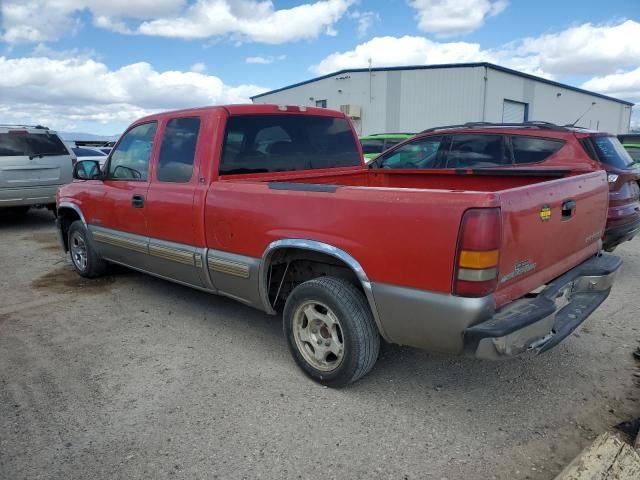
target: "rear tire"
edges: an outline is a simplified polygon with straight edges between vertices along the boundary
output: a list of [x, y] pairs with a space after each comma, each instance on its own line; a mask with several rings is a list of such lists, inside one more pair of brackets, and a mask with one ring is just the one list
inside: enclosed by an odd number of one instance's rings
[[95, 278], [105, 274], [108, 267], [108, 263], [100, 258], [97, 254], [85, 226], [80, 220], [76, 220], [70, 226], [68, 232], [68, 241], [70, 257], [73, 265], [77, 273], [81, 276], [87, 278]]
[[380, 347], [380, 338], [369, 306], [363, 293], [346, 280], [332, 277], [321, 277], [303, 283], [297, 286], [287, 298], [283, 315], [283, 329], [291, 352], [298, 366], [313, 380], [323, 385], [336, 388], [345, 386], [358, 380], [371, 370], [377, 359]]

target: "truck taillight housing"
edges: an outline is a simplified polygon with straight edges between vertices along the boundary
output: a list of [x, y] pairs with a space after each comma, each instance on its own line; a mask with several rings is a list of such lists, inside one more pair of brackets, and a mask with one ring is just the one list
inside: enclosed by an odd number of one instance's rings
[[458, 296], [471, 297], [480, 297], [485, 296], [495, 291], [498, 279], [499, 254], [501, 241], [501, 221], [499, 208], [477, 208], [466, 211], [463, 217], [458, 240], [453, 287], [453, 294]]

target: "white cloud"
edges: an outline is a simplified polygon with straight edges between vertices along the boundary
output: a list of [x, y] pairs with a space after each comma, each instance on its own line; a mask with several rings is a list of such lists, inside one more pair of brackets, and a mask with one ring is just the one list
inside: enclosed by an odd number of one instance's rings
[[325, 74], [342, 69], [367, 67], [370, 58], [374, 67], [379, 67], [403, 65], [414, 65], [467, 62], [489, 61], [494, 59], [491, 53], [482, 50], [479, 44], [475, 43], [459, 42], [441, 43], [422, 37], [411, 36], [397, 37], [377, 37], [359, 45], [350, 51], [333, 53], [316, 65], [312, 66], [312, 71], [319, 74]]
[[610, 25], [595, 25], [588, 23], [557, 32], [515, 41], [494, 49], [483, 49], [480, 44], [467, 42], [441, 42], [418, 36], [390, 37], [377, 37], [358, 45], [352, 50], [333, 53], [311, 68], [314, 73], [324, 74], [343, 69], [366, 67], [370, 57], [374, 67], [447, 63], [478, 62], [487, 61], [500, 64], [517, 70], [548, 78], [560, 79], [570, 76], [614, 74], [620, 69], [637, 67], [640, 63], [640, 22], [629, 20]]
[[371, 11], [359, 11], [357, 10], [348, 15], [349, 17], [357, 22], [357, 26], [358, 36], [362, 37], [365, 36], [375, 21], [380, 21], [380, 16], [378, 13]]
[[508, 0], [410, 0], [409, 4], [417, 10], [418, 26], [422, 31], [433, 33], [439, 36], [449, 36], [469, 33], [481, 27], [487, 18], [501, 13], [508, 5]]
[[277, 56], [251, 56], [246, 58], [245, 61], [248, 64], [259, 64], [266, 65], [274, 63], [276, 61], [280, 61], [286, 59], [286, 55], [281, 55]]
[[201, 62], [196, 62], [198, 63], [194, 63], [190, 68], [190, 71], [193, 72], [198, 73], [202, 73], [206, 72], [207, 68], [205, 63]]
[[76, 122], [111, 124], [123, 126], [138, 117], [155, 111], [205, 105], [250, 102], [249, 97], [266, 89], [253, 85], [227, 86], [220, 78], [200, 72], [168, 71], [158, 72], [150, 64], [143, 62], [130, 64], [113, 71], [104, 64], [91, 59], [78, 58], [56, 59], [44, 57], [12, 58], [0, 57], [0, 96], [3, 100], [0, 113], [4, 120], [34, 123], [46, 123], [56, 129], [68, 129], [70, 124]]
[[323, 32], [329, 35], [336, 35], [334, 25], [356, 0], [318, 0], [288, 8], [276, 9], [271, 0], [198, 0], [191, 2], [183, 0], [56, 0], [3, 0], [1, 7], [3, 32], [1, 39], [11, 44], [26, 42], [44, 42], [58, 39], [80, 28], [79, 12], [89, 11], [97, 27], [121, 33], [192, 39], [200, 39], [229, 36], [238, 41], [250, 41], [275, 44], [304, 39], [316, 38]]
[[335, 31], [333, 26], [345, 13], [354, 0], [319, 0], [313, 3], [307, 3], [286, 9], [276, 10], [270, 0], [263, 1], [249, 0], [199, 0], [178, 15], [143, 22], [137, 29], [138, 34], [180, 38], [205, 38], [228, 35], [244, 40], [274, 44], [303, 39], [316, 38], [323, 32], [331, 36]]
[[125, 29], [123, 19], [127, 18], [143, 20], [176, 13], [185, 4], [186, 0], [155, 0], [151, 2], [147, 0], [3, 0], [0, 5], [0, 11], [2, 19], [2, 32], [1, 39], [11, 44], [24, 42], [29, 43], [52, 41], [73, 33], [82, 26], [76, 14], [87, 9], [92, 13], [96, 24], [104, 28], [108, 26], [116, 31], [118, 27]]
[[619, 68], [638, 65], [640, 57], [640, 22], [629, 20], [616, 24], [598, 25], [587, 23], [569, 28], [560, 32], [546, 34], [533, 38], [525, 38], [509, 46], [515, 49], [515, 53], [520, 56], [533, 56], [538, 62], [540, 69], [553, 75], [590, 75], [615, 72]]
[[[597, 76], [583, 83], [581, 88], [583, 88], [616, 97], [629, 99], [634, 102], [640, 102], [640, 66], [634, 70], [601, 76]], [[637, 62], [640, 63], [640, 58]]]

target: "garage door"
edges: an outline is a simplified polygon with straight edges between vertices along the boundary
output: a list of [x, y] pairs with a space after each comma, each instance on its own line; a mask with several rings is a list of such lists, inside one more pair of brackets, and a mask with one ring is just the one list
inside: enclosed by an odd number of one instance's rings
[[525, 103], [508, 100], [504, 100], [503, 107], [503, 112], [502, 121], [505, 123], [521, 123], [527, 120], [527, 115], [528, 105]]

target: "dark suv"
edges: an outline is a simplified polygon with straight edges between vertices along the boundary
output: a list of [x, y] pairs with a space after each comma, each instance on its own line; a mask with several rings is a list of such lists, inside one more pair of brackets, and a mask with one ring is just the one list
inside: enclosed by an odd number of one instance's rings
[[369, 168], [398, 169], [455, 169], [461, 174], [471, 171], [478, 173], [486, 169], [495, 174], [497, 170], [507, 175], [526, 175], [528, 171], [544, 169], [551, 176], [565, 176], [603, 169], [607, 172], [610, 192], [607, 223], [603, 238], [603, 249], [611, 251], [622, 242], [632, 239], [640, 230], [640, 168], [633, 161], [614, 135], [572, 127], [564, 127], [545, 122], [528, 122], [520, 124], [491, 124], [483, 122], [429, 129], [387, 151], [369, 164]]

